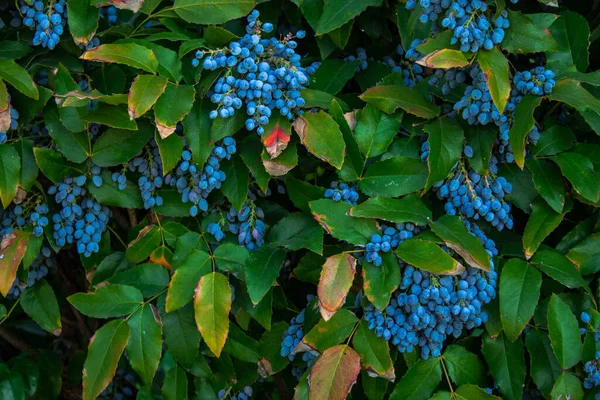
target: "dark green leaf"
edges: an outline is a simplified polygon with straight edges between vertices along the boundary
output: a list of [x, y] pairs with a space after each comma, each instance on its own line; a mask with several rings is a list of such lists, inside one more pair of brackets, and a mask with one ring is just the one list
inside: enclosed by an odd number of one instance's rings
[[291, 250], [297, 250], [305, 248], [319, 254], [322, 254], [323, 248], [323, 231], [317, 222], [311, 216], [300, 213], [293, 213], [282, 219], [274, 226], [271, 229], [267, 239], [272, 245], [284, 247]]
[[483, 363], [478, 356], [465, 349], [464, 347], [456, 345], [451, 345], [443, 352], [443, 358], [450, 377], [457, 386], [469, 384], [483, 386], [485, 382], [485, 371]]
[[332, 59], [330, 60], [325, 60], [317, 70], [311, 77], [310, 88], [314, 90], [319, 90], [334, 95], [341, 91], [348, 80], [352, 79], [354, 76], [359, 63], [358, 61], [352, 62], [348, 62], [338, 59]]
[[509, 10], [508, 18], [510, 22], [510, 27], [506, 30], [506, 34], [501, 47], [508, 52], [522, 54], [526, 53], [545, 52], [549, 52], [557, 50], [557, 44], [549, 30], [534, 23], [527, 15]]
[[293, 126], [301, 141], [310, 152], [317, 157], [333, 166], [337, 169], [341, 169], [344, 160], [345, 144], [339, 127], [332, 117], [320, 110], [317, 114], [305, 114], [294, 121]]
[[239, 156], [233, 156], [229, 162], [223, 163], [222, 171], [226, 174], [227, 179], [223, 182], [222, 187], [223, 194], [224, 194], [236, 210], [240, 210], [246, 200], [248, 193], [248, 169]]
[[162, 352], [162, 333], [160, 324], [157, 320], [158, 314], [153, 305], [148, 304], [143, 306], [130, 317], [127, 322], [130, 329], [130, 335], [126, 350], [127, 357], [131, 365], [134, 370], [146, 385], [151, 384], [159, 364]]
[[251, 299], [254, 304], [258, 304], [268, 291], [279, 275], [279, 271], [285, 259], [285, 251], [264, 245], [252, 252], [246, 261], [245, 270], [247, 288]]
[[138, 288], [145, 298], [154, 296], [161, 292], [169, 283], [169, 275], [167, 269], [161, 265], [150, 263], [141, 264], [124, 271], [115, 273], [112, 277], [110, 277], [107, 281], [112, 284], [128, 285]]
[[562, 213], [565, 201], [565, 195], [564, 186], [562, 180], [562, 176], [559, 169], [555, 165], [544, 159], [532, 159], [526, 159], [526, 166], [532, 173], [534, 185], [540, 194], [552, 209], [558, 213]]
[[354, 133], [354, 137], [362, 154], [367, 158], [376, 157], [386, 152], [389, 146], [399, 130], [402, 114], [388, 115], [380, 111], [371, 105], [367, 105], [360, 113]]
[[401, 279], [400, 267], [397, 258], [391, 251], [382, 255], [383, 260], [382, 265], [378, 267], [370, 263], [363, 263], [362, 274], [364, 282], [363, 288], [366, 296], [371, 303], [379, 310], [383, 310], [388, 304], [391, 299], [391, 295], [399, 286]]
[[95, 292], [89, 293], [76, 293], [66, 299], [81, 313], [94, 318], [110, 318], [117, 317], [131, 313], [140, 307], [143, 302], [143, 297], [140, 291], [134, 287], [123, 285], [110, 285], [98, 288]]
[[61, 335], [62, 328], [59, 309], [57, 300], [53, 290], [46, 280], [41, 280], [32, 286], [25, 289], [20, 296], [21, 300], [21, 305], [26, 313], [45, 330], [57, 336]]
[[359, 185], [363, 193], [372, 196], [397, 197], [419, 190], [425, 187], [427, 176], [427, 165], [416, 158], [400, 156], [394, 157], [372, 164], [367, 170]]
[[430, 272], [434, 274], [449, 275], [454, 275], [464, 271], [464, 266], [444, 251], [441, 247], [434, 243], [416, 238], [403, 241], [397, 248], [396, 253], [400, 259], [411, 265], [422, 270]]
[[561, 222], [568, 209], [565, 209], [563, 214], [556, 213], [545, 201], [540, 198], [536, 198], [532, 204], [532, 213], [523, 232], [523, 245], [524, 253], [527, 259], [531, 258], [535, 253], [541, 243]]
[[431, 396], [441, 381], [442, 377], [442, 367], [439, 358], [432, 357], [427, 360], [420, 360], [410, 367], [407, 372], [400, 380], [388, 399], [392, 400], [426, 400]]
[[600, 179], [598, 175], [594, 170], [592, 163], [586, 158], [579, 154], [570, 152], [566, 152], [554, 156], [551, 158], [559, 167], [562, 173], [570, 182], [577, 193], [594, 203], [600, 199]]
[[572, 367], [580, 361], [581, 357], [581, 335], [579, 331], [577, 320], [570, 308], [559, 296], [554, 294], [551, 298], [548, 308], [548, 325], [549, 335], [553, 350], [560, 365], [565, 369]]
[[378, 376], [392, 381], [396, 378], [388, 344], [386, 340], [377, 336], [373, 331], [368, 328], [368, 323], [363, 318], [360, 322], [352, 339], [353, 346], [361, 358], [361, 365], [369, 374]]
[[138, 44], [129, 43], [123, 44], [104, 44], [87, 51], [81, 57], [81, 59], [102, 62], [117, 63], [127, 65], [137, 69], [141, 69], [147, 72], [152, 73], [157, 72], [158, 62], [154, 53], [150, 50]]
[[440, 114], [440, 107], [434, 105], [416, 88], [409, 88], [404, 86], [390, 85], [383, 85], [370, 88], [359, 97], [364, 101], [389, 114], [394, 113], [399, 107], [407, 112], [423, 118], [432, 118]]
[[330, 235], [337, 239], [346, 241], [353, 244], [360, 245], [366, 244], [377, 230], [375, 221], [371, 220], [352, 217], [347, 214], [352, 207], [344, 202], [336, 202], [330, 199], [323, 199], [310, 202], [310, 206], [313, 216]]
[[538, 96], [529, 95], [523, 97], [523, 99], [517, 106], [514, 116], [515, 123], [509, 132], [510, 144], [512, 146], [516, 164], [522, 169], [524, 165], [525, 155], [525, 148], [528, 134], [535, 125], [534, 112], [536, 108], [540, 105], [542, 98]]
[[161, 229], [156, 225], [148, 225], [140, 231], [136, 239], [130, 243], [126, 251], [127, 261], [133, 264], [139, 263], [147, 259], [152, 252], [160, 245], [162, 234]]
[[523, 345], [520, 339], [513, 342], [507, 339], [505, 335], [501, 333], [497, 338], [493, 339], [488, 336], [484, 336], [482, 352], [489, 367], [490, 372], [504, 397], [508, 400], [521, 400], [522, 396], [526, 372], [524, 357]]
[[2, 145], [0, 148], [0, 164], [3, 168], [0, 168], [0, 196], [4, 209], [9, 206], [16, 195], [19, 184], [19, 180], [21, 173], [21, 161], [18, 152], [13, 146], [7, 145]]
[[196, 24], [211, 25], [224, 23], [230, 20], [242, 17], [250, 13], [254, 6], [254, 0], [176, 0], [173, 7], [174, 11], [185, 21]]
[[526, 345], [531, 359], [530, 370], [530, 374], [533, 380], [542, 393], [547, 396], [550, 392], [554, 384], [560, 375], [562, 370], [553, 352], [548, 334], [539, 330], [534, 328], [526, 331]]
[[424, 126], [423, 130], [429, 134], [428, 141], [430, 149], [427, 161], [429, 173], [425, 190], [427, 190], [437, 183], [445, 179], [462, 154], [463, 147], [464, 133], [462, 127], [457, 123], [455, 119], [445, 118], [440, 118], [429, 124]]
[[317, 34], [320, 35], [327, 33], [343, 25], [364, 11], [368, 6], [380, 6], [383, 0], [351, 0], [347, 1], [343, 0], [330, 0], [324, 2], [323, 12], [319, 20], [318, 26], [316, 30]]

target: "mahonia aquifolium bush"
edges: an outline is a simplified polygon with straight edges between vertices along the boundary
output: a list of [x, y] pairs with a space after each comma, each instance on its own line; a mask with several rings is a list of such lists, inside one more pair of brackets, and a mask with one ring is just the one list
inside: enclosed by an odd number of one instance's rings
[[23, 0], [0, 2], [0, 390], [2, 399], [365, 399], [370, 400], [485, 399], [600, 399], [600, 138], [599, 21], [600, 2], [579, 0], [407, 0], [399, 2], [376, 0], [226, 0], [107, 0]]

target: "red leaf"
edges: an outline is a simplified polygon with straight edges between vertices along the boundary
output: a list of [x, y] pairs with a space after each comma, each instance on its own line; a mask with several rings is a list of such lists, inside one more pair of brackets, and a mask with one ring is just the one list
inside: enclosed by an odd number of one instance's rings
[[264, 127], [265, 131], [262, 137], [262, 141], [271, 158], [277, 157], [287, 146], [290, 140], [291, 132], [291, 124], [284, 116], [277, 116], [276, 117], [272, 117], [268, 125]]

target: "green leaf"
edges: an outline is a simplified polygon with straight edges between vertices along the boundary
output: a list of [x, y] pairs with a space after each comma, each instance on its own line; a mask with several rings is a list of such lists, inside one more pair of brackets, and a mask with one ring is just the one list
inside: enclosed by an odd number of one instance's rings
[[324, 0], [290, 0], [299, 7], [304, 17], [310, 26], [316, 31], [323, 11]]
[[143, 203], [138, 185], [128, 180], [125, 190], [120, 190], [117, 183], [112, 181], [111, 172], [104, 170], [101, 175], [103, 182], [101, 186], [97, 187], [92, 180], [88, 180], [87, 185], [88, 190], [94, 197], [99, 202], [104, 205], [124, 208], [139, 209], [143, 208]]
[[595, 97], [581, 85], [581, 83], [573, 79], [560, 79], [556, 84], [551, 94], [547, 96], [550, 100], [553, 100], [563, 102], [575, 108], [585, 116], [584, 112], [588, 111], [593, 112], [597, 119], [597, 113], [596, 111], [600, 105], [600, 100]]
[[240, 210], [247, 198], [248, 194], [248, 169], [239, 156], [234, 155], [229, 162], [223, 163], [222, 169], [227, 178], [222, 185], [222, 191], [235, 209]]
[[551, 32], [546, 28], [538, 25], [528, 16], [519, 12], [508, 10], [508, 18], [510, 22], [510, 26], [505, 32], [505, 37], [501, 45], [502, 48], [510, 53], [522, 54], [540, 52], [549, 52], [556, 51], [558, 47], [556, 42], [552, 36]]
[[322, 399], [339, 400], [345, 399], [354, 383], [355, 383], [360, 372], [360, 357], [353, 349], [346, 345], [338, 345], [329, 348], [317, 359], [311, 369], [309, 378], [310, 382], [308, 400], [318, 400]]
[[362, 318], [352, 339], [352, 343], [354, 348], [361, 358], [361, 365], [363, 369], [367, 370], [370, 375], [375, 375], [391, 381], [395, 381], [395, 373], [394, 368], [390, 354], [389, 346], [386, 340], [381, 337], [377, 337], [375, 333], [368, 328], [368, 322]]
[[280, 371], [289, 364], [289, 359], [280, 355], [281, 342], [284, 332], [287, 331], [289, 325], [285, 322], [275, 322], [272, 326], [270, 331], [265, 331], [262, 336], [259, 343], [259, 352], [261, 359], [259, 362], [259, 368], [262, 366], [269, 367], [272, 373], [276, 373]]
[[548, 309], [548, 325], [549, 335], [555, 355], [560, 365], [565, 369], [570, 368], [578, 363], [581, 358], [581, 334], [580, 334], [577, 320], [570, 308], [557, 294], [552, 294]]
[[246, 261], [250, 253], [244, 246], [232, 243], [224, 243], [219, 245], [213, 253], [214, 259], [218, 267], [222, 270], [227, 270], [235, 274], [238, 278], [242, 279], [244, 277]]
[[501, 115], [503, 113], [511, 91], [511, 84], [509, 74], [509, 70], [508, 61], [502, 52], [498, 47], [494, 46], [492, 50], [486, 51], [479, 51], [477, 54], [477, 59], [485, 76], [493, 101]]
[[482, 351], [490, 372], [504, 397], [508, 400], [521, 400], [522, 396], [526, 372], [523, 347], [521, 340], [517, 340], [512, 343], [502, 332], [497, 338], [493, 339], [486, 335], [484, 337]]
[[561, 222], [568, 209], [567, 207], [562, 214], [556, 213], [546, 202], [539, 198], [536, 198], [531, 205], [532, 209], [532, 213], [523, 232], [523, 246], [525, 257], [528, 259], [532, 257], [542, 242], [550, 233], [556, 229]]
[[526, 160], [525, 164], [532, 174], [535, 187], [542, 197], [555, 212], [562, 213], [565, 202], [565, 195], [564, 186], [562, 180], [562, 176], [559, 169], [555, 165], [544, 159], [535, 159], [531, 158]]
[[460, 218], [447, 215], [446, 214], [431, 224], [431, 228], [434, 233], [442, 239], [447, 246], [455, 251], [472, 267], [489, 271], [490, 269], [490, 258], [480, 241], [473, 235], [469, 233]]
[[271, 176], [266, 170], [261, 158], [261, 153], [263, 149], [263, 146], [258, 138], [254, 135], [248, 135], [238, 146], [237, 151], [239, 155], [255, 180], [257, 184], [263, 192], [267, 192], [269, 183]]
[[485, 383], [485, 370], [482, 362], [477, 355], [470, 352], [461, 346], [455, 345], [450, 345], [444, 352], [443, 356], [449, 376], [455, 384], [459, 386], [469, 384], [483, 386]]
[[363, 219], [352, 217], [347, 214], [352, 207], [344, 202], [336, 202], [330, 199], [323, 199], [309, 202], [313, 216], [330, 235], [337, 239], [346, 241], [356, 245], [362, 245], [366, 244], [377, 230], [376, 222], [372, 220]]
[[531, 172], [527, 169], [520, 169], [516, 164], [501, 164], [499, 168], [498, 174], [506, 178], [513, 186], [513, 190], [511, 194], [507, 194], [505, 198], [523, 211], [528, 214], [531, 213], [531, 204], [538, 195], [534, 185]]
[[151, 385], [153, 379], [159, 364], [162, 352], [162, 333], [160, 324], [157, 320], [158, 314], [153, 305], [147, 304], [138, 309], [128, 320], [127, 323], [130, 329], [130, 336], [126, 350], [127, 357], [133, 369], [147, 386]]
[[433, 118], [440, 114], [440, 107], [433, 104], [427, 99], [419, 89], [396, 85], [382, 85], [370, 88], [359, 97], [364, 101], [374, 106], [384, 112], [390, 114], [394, 113], [399, 107], [407, 112], [422, 118]]
[[26, 400], [26, 390], [25, 383], [21, 374], [13, 368], [11, 369], [5, 364], [0, 364], [0, 392], [7, 398], [14, 400]]
[[[354, 118], [354, 114], [345, 114], [337, 100], [333, 100], [329, 109], [329, 113], [340, 128], [346, 145], [346, 154], [342, 168], [339, 172], [340, 178], [346, 181], [356, 181], [362, 173], [365, 161], [360, 153], [360, 149], [355, 139], [353, 130], [350, 126], [351, 122]], [[351, 119], [350, 123], [346, 118]]]
[[345, 144], [339, 127], [331, 116], [320, 110], [317, 114], [306, 114], [296, 119], [292, 125], [300, 138], [302, 143], [312, 154], [335, 167], [336, 169], [340, 169], [344, 160]]
[[204, 248], [195, 243], [191, 247], [186, 249], [187, 241], [192, 239], [197, 240], [203, 244], [202, 240], [198, 234], [190, 232], [178, 239], [176, 245], [172, 263], [175, 270], [170, 283], [166, 301], [166, 311], [171, 312], [187, 304], [193, 297], [197, 285], [201, 277], [211, 272], [212, 263], [210, 255], [203, 250]]
[[442, 367], [439, 358], [432, 357], [427, 360], [421, 359], [409, 368], [406, 374], [402, 377], [389, 397], [390, 400], [428, 400], [441, 381], [442, 377]]
[[22, 309], [37, 323], [45, 330], [57, 336], [61, 335], [62, 328], [59, 309], [57, 300], [51, 286], [44, 280], [40, 280], [32, 286], [25, 289], [20, 296]]
[[141, 262], [148, 258], [151, 253], [160, 245], [162, 234], [161, 229], [156, 225], [148, 225], [140, 231], [136, 239], [130, 243], [126, 251], [127, 261], [133, 264], [136, 264]]
[[317, 70], [310, 78], [310, 88], [314, 90], [319, 90], [334, 95], [341, 91], [347, 82], [354, 77], [359, 61], [349, 62], [339, 59], [330, 59], [322, 62], [320, 67]]
[[152, 108], [158, 99], [164, 92], [167, 86], [168, 80], [164, 77], [152, 75], [139, 75], [133, 82], [130, 89], [128, 99], [128, 111], [131, 118], [136, 119], [143, 115]]
[[194, 310], [191, 303], [174, 311], [167, 313], [164, 309], [164, 295], [159, 300], [159, 307], [163, 330], [165, 344], [166, 344], [170, 354], [185, 368], [190, 368], [193, 364], [196, 358], [201, 338], [194, 319]]
[[163, 175], [167, 175], [169, 171], [173, 170], [177, 165], [181, 159], [181, 155], [184, 147], [184, 142], [180, 136], [176, 135], [172, 135], [163, 140], [158, 134], [155, 134], [155, 140], [158, 146], [161, 159], [163, 165], [162, 169]]
[[593, 234], [579, 243], [570, 250], [569, 251], [566, 256], [571, 262], [577, 266], [582, 275], [588, 275], [597, 272], [600, 268], [600, 248], [598, 247], [600, 244], [600, 234]]
[[61, 121], [58, 109], [54, 105], [50, 105], [44, 108], [44, 121], [49, 134], [55, 142], [61, 153], [70, 161], [76, 163], [80, 163], [86, 160], [90, 154], [88, 139], [88, 135], [85, 131], [75, 133], [66, 128]]
[[469, 160], [469, 164], [475, 171], [481, 175], [488, 175], [492, 148], [497, 138], [497, 128], [488, 125], [484, 126], [480, 125], [466, 125], [464, 131], [467, 143], [472, 147], [474, 154]]
[[25, 69], [15, 62], [11, 60], [0, 60], [0, 78], [11, 85], [17, 90], [26, 96], [35, 100], [39, 99], [39, 95], [38, 88], [29, 74]]
[[432, 214], [423, 201], [416, 195], [405, 196], [400, 199], [394, 199], [382, 197], [373, 197], [362, 203], [351, 208], [349, 215], [354, 217], [379, 219], [395, 223], [402, 223], [411, 222], [418, 225], [427, 225], [432, 216]]
[[285, 259], [285, 251], [264, 245], [250, 253], [249, 257], [247, 258], [245, 268], [246, 282], [249, 294], [253, 304], [258, 304], [269, 290], [279, 275], [279, 271]]
[[[347, 44], [351, 34], [354, 20], [350, 20], [350, 21], [338, 28], [333, 31], [329, 32], [328, 36], [329, 36], [334, 44], [341, 49], [344, 49]], [[326, 58], [325, 56], [321, 58]]]
[[257, 341], [247, 335], [239, 328], [235, 325], [231, 323], [229, 333], [223, 349], [223, 351], [229, 354], [239, 360], [252, 363], [257, 363], [259, 359], [258, 349], [259, 345]]
[[404, 260], [405, 262], [418, 268], [435, 274], [450, 275], [460, 274], [464, 270], [464, 266], [448, 254], [438, 245], [429, 241], [414, 238], [403, 241], [397, 248], [396, 253], [400, 259]]
[[152, 50], [138, 44], [133, 43], [113, 44], [104, 44], [85, 52], [80, 58], [87, 60], [101, 62], [115, 63], [127, 65], [137, 69], [141, 69], [150, 73], [156, 73], [158, 68], [158, 62], [156, 57]]
[[229, 331], [229, 313], [231, 309], [232, 294], [227, 277], [220, 273], [212, 272], [203, 276], [198, 283], [194, 303], [195, 318], [198, 329], [210, 350], [219, 358]]
[[544, 249], [537, 251], [530, 262], [544, 273], [568, 288], [574, 288], [583, 287], [590, 291], [585, 281], [582, 277], [578, 269], [571, 263], [569, 259], [553, 249]]
[[391, 251], [382, 255], [383, 260], [382, 265], [378, 267], [370, 263], [363, 263], [362, 274], [364, 283], [363, 288], [366, 296], [371, 303], [379, 310], [383, 310], [388, 304], [391, 299], [392, 294], [399, 286], [401, 279], [400, 267], [397, 258]]
[[514, 119], [517, 123], [513, 124], [513, 125], [509, 132], [510, 144], [512, 146], [516, 164], [521, 168], [524, 166], [527, 137], [529, 133], [535, 125], [534, 112], [536, 108], [541, 104], [542, 97], [529, 95], [523, 97], [523, 100], [518, 104], [514, 115]]
[[60, 183], [64, 178], [69, 177], [77, 176], [85, 174], [85, 169], [66, 160], [58, 153], [48, 148], [34, 147], [34, 154], [37, 164], [42, 172], [54, 183]]
[[322, 14], [319, 20], [318, 26], [316, 30], [317, 35], [322, 35], [340, 27], [357, 16], [370, 6], [379, 6], [382, 4], [382, 0], [351, 0], [347, 1], [343, 0], [325, 0]]
[[427, 190], [437, 183], [445, 179], [460, 158], [463, 148], [464, 133], [462, 128], [455, 119], [445, 118], [440, 118], [431, 123], [424, 126], [423, 130], [429, 134], [428, 141], [430, 149], [427, 162], [429, 173], [425, 190]]
[[349, 337], [358, 322], [358, 318], [351, 312], [345, 309], [341, 309], [331, 317], [328, 321], [320, 320], [310, 331], [306, 332], [300, 344], [296, 347], [295, 352], [313, 351], [324, 352], [325, 350], [342, 342]]
[[15, 147], [19, 155], [21, 162], [21, 173], [19, 186], [27, 191], [31, 189], [36, 182], [39, 170], [33, 153], [34, 144], [32, 140], [24, 139], [20, 139], [15, 143]]
[[186, 371], [177, 365], [168, 371], [163, 382], [162, 390], [162, 394], [166, 400], [172, 400], [187, 399], [188, 393], [188, 380]]
[[551, 399], [557, 399], [568, 398], [574, 400], [582, 400], [584, 397], [584, 389], [582, 384], [579, 378], [573, 374], [565, 371], [562, 374], [557, 381], [551, 393]]
[[530, 374], [536, 385], [544, 395], [548, 396], [554, 384], [561, 374], [562, 370], [555, 356], [547, 333], [541, 331], [538, 329], [534, 328], [526, 331], [526, 346], [531, 359], [530, 368]]
[[499, 400], [500, 398], [491, 394], [489, 394], [483, 389], [477, 386], [468, 384], [467, 385], [463, 385], [457, 388], [455, 393], [457, 399], [462, 400], [478, 399], [479, 400]]
[[576, 144], [576, 139], [575, 135], [568, 127], [557, 124], [543, 131], [543, 133], [535, 146], [532, 150], [533, 155], [537, 157], [542, 156], [551, 156], [570, 149]]
[[93, 37], [98, 27], [99, 9], [90, 5], [90, 0], [71, 0], [67, 9], [67, 16], [69, 23], [69, 30], [76, 45], [87, 45]]
[[400, 128], [402, 114], [388, 115], [380, 111], [371, 105], [367, 105], [360, 113], [354, 133], [354, 138], [361, 152], [366, 159], [378, 156], [386, 152]]
[[19, 184], [19, 180], [21, 173], [21, 161], [17, 151], [13, 146], [5, 145], [0, 146], [0, 164], [2, 167], [0, 170], [0, 198], [5, 209], [9, 206], [16, 195]]
[[23, 41], [2, 40], [0, 43], [0, 60], [11, 60], [18, 59], [24, 57], [29, 54], [33, 51], [32, 47]]
[[210, 133], [212, 121], [208, 116], [212, 107], [211, 102], [204, 100], [195, 102], [189, 114], [183, 119], [184, 134], [187, 144], [192, 154], [192, 159], [196, 165], [203, 165], [211, 154], [212, 148], [210, 145]]
[[[138, 128], [136, 121], [130, 119], [126, 106], [113, 106], [103, 103], [98, 103], [85, 117], [80, 118], [89, 124], [95, 123], [111, 127], [136, 131]], [[59, 112], [66, 109], [64, 108], [60, 108]], [[62, 122], [65, 123], [64, 117]]]
[[128, 285], [137, 288], [142, 293], [145, 298], [149, 298], [158, 294], [169, 285], [169, 275], [167, 269], [159, 264], [149, 263], [140, 264], [124, 271], [117, 272], [107, 280], [111, 284]]
[[108, 385], [115, 373], [122, 354], [129, 339], [130, 330], [125, 320], [113, 320], [102, 326], [94, 335], [90, 341], [88, 352], [83, 369], [83, 400], [94, 400]]
[[184, 20], [189, 23], [205, 25], [212, 25], [221, 24], [231, 20], [243, 17], [250, 13], [254, 7], [254, 0], [176, 0], [173, 7], [174, 11]]
[[416, 158], [402, 156], [398, 156], [374, 163], [367, 170], [359, 184], [361, 191], [369, 196], [398, 197], [424, 188], [427, 177], [427, 165]]
[[298, 250], [304, 248], [319, 254], [323, 253], [323, 231], [317, 222], [311, 216], [301, 213], [293, 213], [283, 218], [274, 226], [270, 230], [267, 241], [272, 245], [284, 247], [290, 250]]
[[345, 253], [341, 253], [327, 258], [322, 268], [317, 290], [319, 307], [321, 314], [325, 320], [329, 320], [344, 304], [346, 297], [355, 277], [357, 260], [349, 254]]
[[142, 305], [143, 299], [142, 293], [134, 287], [123, 285], [110, 285], [98, 288], [95, 292], [87, 293], [77, 293], [68, 297], [67, 300], [80, 312], [85, 315], [95, 318], [110, 318], [122, 316], [132, 313]]
[[501, 320], [507, 339], [514, 342], [519, 336], [526, 325], [532, 317], [538, 303], [542, 281], [541, 273], [524, 261], [514, 257], [504, 264], [500, 278], [500, 288], [499, 292]]
[[158, 99], [154, 107], [155, 122], [159, 133], [163, 139], [175, 132], [176, 124], [184, 118], [190, 111], [193, 105], [195, 93], [194, 87], [190, 85], [179, 85], [169, 83], [164, 92]]
[[586, 199], [594, 203], [599, 201], [600, 197], [600, 179], [598, 175], [594, 170], [593, 165], [588, 159], [579, 154], [571, 152], [566, 152], [555, 155], [551, 158], [559, 167], [563, 175], [569, 180], [576, 192]]
[[287, 174], [284, 180], [287, 191], [291, 201], [293, 202], [294, 206], [303, 211], [310, 213], [311, 211], [309, 204], [310, 201], [321, 199], [324, 197], [325, 188], [314, 186], [309, 183], [295, 178], [291, 175]]
[[100, 283], [108, 279], [113, 276], [118, 272], [120, 272], [128, 269], [132, 266], [126, 261], [124, 252], [113, 252], [105, 257], [99, 264], [94, 272], [91, 282], [91, 286], [96, 286]]
[[556, 21], [551, 25], [550, 30], [558, 45], [558, 52], [548, 53], [547, 63], [547, 67], [555, 71], [577, 70], [585, 72], [589, 65], [589, 59], [588, 49], [590, 42], [590, 28], [585, 17], [575, 12], [567, 11], [562, 13]]

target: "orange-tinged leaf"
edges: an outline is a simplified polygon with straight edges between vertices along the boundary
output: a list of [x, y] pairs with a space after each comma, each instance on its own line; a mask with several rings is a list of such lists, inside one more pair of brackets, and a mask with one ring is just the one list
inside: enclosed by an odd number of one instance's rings
[[0, 293], [5, 297], [6, 297], [16, 277], [17, 270], [25, 253], [30, 234], [29, 232], [19, 231], [14, 231], [4, 236], [0, 245]]
[[166, 246], [161, 246], [155, 250], [151, 253], [149, 258], [151, 263], [155, 263], [161, 265], [171, 271], [172, 266], [171, 264], [173, 255], [172, 251]]
[[160, 76], [148, 75], [139, 75], [133, 82], [130, 89], [128, 97], [128, 112], [131, 120], [138, 118], [147, 112], [156, 102], [165, 90], [168, 82], [166, 78]]
[[321, 314], [326, 321], [330, 319], [337, 310], [343, 305], [354, 278], [356, 271], [356, 265], [357, 261], [351, 254], [343, 253], [329, 257], [323, 266], [317, 290], [318, 290], [319, 307]]
[[291, 123], [283, 116], [279, 115], [271, 118], [269, 124], [264, 127], [265, 131], [261, 137], [264, 145], [270, 157], [274, 158], [280, 155], [282, 151], [286, 148], [290, 140], [291, 132]]
[[344, 400], [357, 379], [360, 369], [360, 357], [353, 349], [346, 345], [339, 345], [328, 348], [319, 358], [312, 367], [309, 377], [309, 400]]
[[202, 277], [197, 286], [194, 304], [195, 318], [198, 329], [210, 350], [218, 357], [219, 357], [228, 335], [229, 329], [229, 313], [231, 309], [232, 298], [232, 294], [227, 277], [221, 273], [212, 272]]
[[10, 127], [11, 118], [10, 117], [10, 97], [7, 90], [4, 80], [0, 79], [0, 132], [7, 132]]

